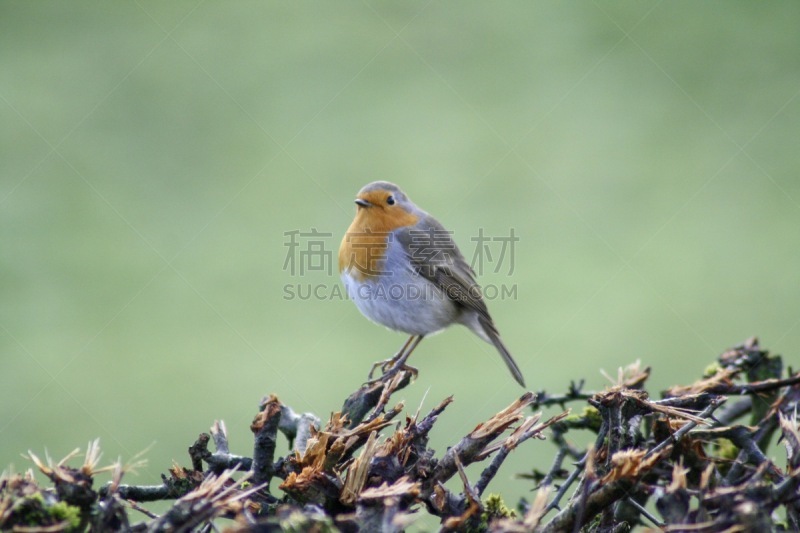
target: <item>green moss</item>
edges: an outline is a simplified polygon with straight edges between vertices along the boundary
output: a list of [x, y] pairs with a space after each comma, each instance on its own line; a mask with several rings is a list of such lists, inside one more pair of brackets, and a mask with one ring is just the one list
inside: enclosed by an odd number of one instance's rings
[[720, 438], [715, 441], [714, 446], [715, 455], [719, 458], [729, 461], [733, 461], [737, 458], [739, 451], [738, 447], [733, 442], [728, 439]]
[[45, 508], [44, 499], [41, 493], [35, 493], [24, 498], [21, 503], [16, 504], [10, 523], [17, 525], [37, 526], [44, 525], [50, 525], [50, 521], [46, 521], [47, 515]]
[[591, 406], [585, 406], [580, 413], [571, 414], [564, 418], [558, 425], [569, 429], [587, 429], [598, 432], [602, 424], [602, 418], [598, 410]]
[[66, 531], [71, 532], [78, 531], [81, 524], [81, 512], [79, 508], [60, 501], [51, 505], [47, 504], [42, 494], [37, 492], [26, 497], [16, 505], [8, 523], [33, 527], [45, 527], [66, 522]]
[[593, 533], [598, 530], [601, 524], [602, 514], [603, 513], [599, 513], [587, 524], [581, 529], [581, 533]]
[[516, 511], [508, 507], [504, 502], [499, 494], [490, 494], [485, 501], [485, 514], [492, 518], [513, 518], [517, 516]]
[[739, 451], [738, 447], [731, 441], [725, 438], [716, 440], [716, 451], [719, 458], [730, 460], [734, 460], [737, 458]]
[[[603, 514], [600, 513], [595, 516], [591, 522], [586, 525], [581, 529], [581, 533], [596, 533], [602, 531], [608, 531], [608, 528], [602, 528], [602, 522]], [[632, 530], [631, 526], [625, 522], [619, 522], [614, 530], [616, 532], [623, 533], [627, 533]]]
[[64, 502], [57, 502], [48, 509], [52, 517], [59, 522], [67, 521], [68, 527], [67, 531], [73, 531], [78, 529], [81, 523], [81, 515], [79, 507], [72, 506]]
[[490, 494], [484, 502], [485, 511], [481, 514], [479, 526], [475, 529], [470, 528], [469, 531], [480, 532], [484, 532], [489, 530], [489, 524], [495, 520], [505, 518], [513, 518], [517, 517], [517, 512], [506, 505], [499, 494]]
[[716, 361], [706, 367], [703, 374], [703, 378], [709, 378], [713, 376], [723, 368]]
[[715, 457], [721, 460], [717, 465], [717, 468], [721, 475], [726, 475], [730, 469], [730, 467], [739, 455], [739, 449], [733, 442], [728, 439], [721, 438], [714, 441], [712, 449]]
[[598, 432], [602, 424], [602, 417], [598, 409], [594, 407], [590, 406], [586, 406], [583, 411], [582, 415], [585, 419], [590, 427]]

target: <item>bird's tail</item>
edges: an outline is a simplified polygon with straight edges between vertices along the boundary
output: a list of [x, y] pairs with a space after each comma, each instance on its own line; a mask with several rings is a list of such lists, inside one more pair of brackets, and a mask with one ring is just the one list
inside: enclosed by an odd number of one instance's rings
[[486, 321], [482, 316], [479, 321], [490, 342], [496, 347], [514, 378], [522, 387], [525, 387], [524, 377], [509, 351], [504, 345], [496, 328], [491, 321]]

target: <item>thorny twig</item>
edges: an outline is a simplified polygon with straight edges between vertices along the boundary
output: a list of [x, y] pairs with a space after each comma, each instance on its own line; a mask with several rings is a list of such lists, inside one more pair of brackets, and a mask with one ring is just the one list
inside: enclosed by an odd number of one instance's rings
[[[692, 420], [683, 425], [679, 430], [647, 452], [645, 459], [658, 453], [669, 445], [680, 441], [683, 436], [696, 427], [699, 423], [698, 421]], [[720, 406], [726, 401], [723, 397], [718, 399], [713, 399], [708, 407], [701, 412], [698, 417], [700, 419], [706, 419]]]
[[586, 401], [596, 393], [592, 392], [584, 392], [583, 389], [586, 380], [582, 379], [577, 382], [574, 381], [570, 382], [567, 392], [562, 394], [548, 394], [545, 390], [539, 391], [536, 395], [536, 399], [532, 405], [532, 409], [536, 410], [542, 407], [546, 407], [556, 405], [560, 406], [562, 410], [566, 410], [566, 403], [572, 401]]
[[482, 473], [478, 482], [475, 487], [477, 494], [481, 496], [489, 483], [496, 474], [510, 452], [523, 442], [533, 437], [539, 436], [545, 429], [560, 421], [570, 413], [567, 411], [551, 418], [543, 424], [537, 424], [541, 414], [530, 417], [513, 432], [500, 447], [492, 462]]
[[[28, 454], [56, 490], [41, 489], [29, 473], [0, 475], [0, 530], [28, 527], [34, 511], [40, 531], [65, 527], [48, 509], [61, 502], [76, 508], [76, 528], [103, 531], [218, 531], [214, 521], [222, 517], [234, 519], [231, 531], [274, 530], [289, 524], [297, 530], [323, 529], [403, 531], [417, 512], [421, 508], [440, 518], [444, 529], [487, 528], [494, 531], [620, 531], [644, 519], [664, 530], [720, 531], [737, 527], [752, 530], [796, 530], [800, 524], [800, 429], [796, 413], [800, 404], [800, 374], [784, 375], [781, 358], [761, 349], [754, 338], [720, 355], [717, 367], [692, 385], [671, 387], [661, 399], [651, 399], [645, 387], [651, 371], [636, 364], [620, 371], [614, 384], [598, 393], [583, 392], [584, 381], [572, 382], [566, 394], [527, 393], [437, 454], [428, 439], [452, 398], [445, 398], [425, 416], [407, 416], [404, 422], [393, 422], [403, 411], [402, 403], [388, 409], [393, 395], [413, 382], [413, 371], [395, 367], [357, 389], [324, 425], [311, 413], [298, 414], [272, 395], [263, 401], [251, 427], [254, 441], [252, 458], [232, 453], [224, 422], [216, 421], [208, 434], [202, 433], [189, 448], [190, 469], [175, 464], [157, 485], [122, 485], [121, 480], [128, 468], [118, 464], [99, 469], [99, 448], [90, 444], [83, 466], [66, 466], [75, 453], [58, 462]], [[537, 495], [525, 514], [517, 518], [480, 499], [510, 453], [529, 439], [542, 438], [550, 430], [557, 450], [547, 473], [535, 473]], [[587, 402], [576, 414], [561, 413], [541, 423], [541, 413], [525, 416], [526, 408], [548, 408], [571, 402]], [[787, 449], [788, 465], [782, 470], [764, 452], [776, 431]], [[597, 433], [592, 446], [584, 454], [567, 441], [567, 433], [583, 430]], [[156, 516], [139, 504], [154, 499], [175, 500], [166, 512]], [[470, 482], [464, 466], [491, 458], [474, 485]], [[112, 482], [96, 491], [92, 487], [94, 476], [112, 470]], [[268, 486], [271, 477], [279, 477], [285, 494], [280, 502]], [[127, 513], [132, 509], [143, 511], [148, 521], [131, 525]], [[444, 483], [458, 474], [464, 491], [456, 495]], [[290, 441], [290, 452], [282, 454], [276, 443], [280, 432]], [[579, 459], [567, 476], [562, 465], [568, 457]], [[653, 498], [661, 520], [644, 507]], [[785, 524], [775, 522], [778, 508], [785, 509]], [[723, 407], [729, 394], [740, 397]], [[572, 498], [564, 500], [577, 483]]]

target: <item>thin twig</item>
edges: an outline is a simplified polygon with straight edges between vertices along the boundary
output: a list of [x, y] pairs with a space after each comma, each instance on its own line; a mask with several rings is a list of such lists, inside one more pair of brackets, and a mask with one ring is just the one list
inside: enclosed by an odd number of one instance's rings
[[152, 519], [158, 519], [160, 516], [156, 514], [141, 506], [134, 500], [125, 500], [128, 505], [133, 509], [139, 512]]
[[559, 489], [554, 498], [548, 505], [545, 510], [545, 514], [554, 509], [560, 509], [559, 506], [560, 501], [583, 470], [582, 466], [578, 466], [567, 478], [564, 483]]
[[547, 474], [546, 474], [537, 488], [540, 489], [551, 485], [559, 472], [563, 471], [562, 464], [568, 453], [568, 449], [564, 447], [560, 447], [557, 451], [556, 456]]
[[597, 394], [593, 392], [585, 392], [582, 390], [586, 380], [581, 379], [577, 382], [571, 381], [567, 392], [563, 394], [549, 394], [543, 390], [536, 393], [536, 400], [532, 405], [532, 409], [536, 410], [542, 407], [557, 405], [564, 409], [566, 403], [571, 401], [586, 400]]
[[743, 384], [726, 385], [722, 384], [709, 388], [707, 392], [730, 395], [750, 394], [769, 391], [800, 383], [800, 373], [797, 373], [790, 377], [782, 379], [771, 378], [762, 381]]
[[666, 524], [658, 519], [654, 516], [645, 508], [641, 504], [631, 497], [628, 497], [625, 501], [635, 507], [640, 514], [649, 520], [658, 527], [662, 528], [666, 526]]
[[[684, 435], [693, 429], [698, 425], [697, 421], [692, 420], [687, 422], [677, 431], [669, 437], [647, 452], [643, 459], [646, 459], [658, 453], [671, 444], [679, 442]], [[698, 415], [698, 418], [703, 419], [707, 418], [719, 407], [725, 403], [726, 399], [721, 397], [713, 400], [709, 406]]]

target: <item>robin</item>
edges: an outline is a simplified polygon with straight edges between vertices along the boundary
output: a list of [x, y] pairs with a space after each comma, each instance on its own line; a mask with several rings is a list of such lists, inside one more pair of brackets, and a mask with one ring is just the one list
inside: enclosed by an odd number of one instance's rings
[[392, 358], [376, 365], [384, 368], [405, 366], [405, 362], [424, 337], [438, 332], [453, 324], [462, 324], [485, 341], [495, 346], [517, 382], [524, 387], [522, 373], [502, 341], [489, 313], [473, 271], [460, 252], [451, 235], [436, 219], [415, 205], [397, 185], [381, 180], [367, 185], [360, 190], [355, 201], [357, 208], [356, 214], [341, 243], [338, 259], [340, 274], [349, 296], [368, 319], [410, 336], [399, 352]]

